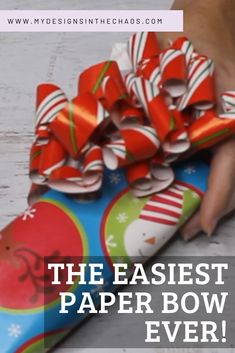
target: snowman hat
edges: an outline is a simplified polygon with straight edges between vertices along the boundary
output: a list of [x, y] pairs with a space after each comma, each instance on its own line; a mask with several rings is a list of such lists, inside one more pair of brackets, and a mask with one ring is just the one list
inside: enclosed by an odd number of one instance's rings
[[171, 226], [175, 226], [179, 223], [179, 219], [181, 218], [183, 207], [183, 203], [184, 191], [188, 190], [188, 188], [180, 184], [176, 183], [173, 186], [162, 192], [154, 195], [149, 199], [143, 208], [140, 213], [139, 218], [145, 221], [150, 222]]

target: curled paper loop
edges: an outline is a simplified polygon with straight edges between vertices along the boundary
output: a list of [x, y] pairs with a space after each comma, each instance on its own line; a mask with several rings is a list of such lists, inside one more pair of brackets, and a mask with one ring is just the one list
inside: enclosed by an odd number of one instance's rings
[[30, 174], [33, 184], [46, 186], [66, 193], [77, 194], [93, 193], [101, 189], [105, 167], [114, 170], [121, 167], [125, 168], [128, 182], [135, 196], [141, 197], [155, 193], [168, 187], [174, 181], [174, 175], [170, 164], [179, 158], [183, 153], [209, 147], [233, 134], [235, 130], [235, 91], [229, 91], [222, 94], [221, 103], [216, 101], [214, 75], [214, 63], [210, 58], [196, 52], [191, 42], [185, 37], [179, 38], [166, 49], [160, 50], [156, 33], [135, 33], [126, 44], [115, 45], [113, 60], [102, 62], [83, 71], [78, 81], [78, 94], [70, 101], [58, 86], [48, 83], [39, 85], [37, 91], [35, 139], [31, 151]]
[[[171, 48], [166, 50], [160, 54], [160, 69], [162, 80], [162, 87], [170, 94], [172, 98], [180, 97], [185, 94], [187, 87], [187, 69], [185, 57], [182, 51], [174, 49], [175, 48]], [[175, 69], [177, 66], [177, 70]]]
[[157, 152], [160, 146], [160, 144], [155, 131], [152, 127], [134, 124], [120, 130], [120, 139], [114, 140], [109, 143], [105, 144], [103, 150], [103, 155], [105, 164], [108, 168], [113, 170], [118, 168], [132, 164], [141, 160], [144, 160], [153, 157]]
[[127, 169], [126, 177], [128, 182], [134, 193], [136, 197], [141, 197], [147, 194], [151, 194], [156, 193], [168, 187], [174, 180], [174, 174], [172, 168], [171, 168], [161, 160], [157, 158], [154, 158], [150, 160], [137, 163]]

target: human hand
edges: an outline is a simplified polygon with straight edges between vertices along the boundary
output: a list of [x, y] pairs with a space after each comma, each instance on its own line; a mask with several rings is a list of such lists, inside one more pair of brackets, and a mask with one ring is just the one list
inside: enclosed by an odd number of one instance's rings
[[[207, 55], [214, 60], [216, 69], [215, 70], [216, 91], [219, 102], [221, 92], [235, 89], [235, 29], [234, 25], [235, 13], [235, 2], [228, 0], [211, 0], [203, 1], [199, 0], [195, 1], [191, 0], [176, 0], [173, 5], [173, 9], [184, 9], [184, 35], [190, 39], [197, 51]], [[181, 228], [181, 234], [185, 240], [190, 240], [198, 234], [202, 229], [208, 236], [212, 235], [220, 219], [235, 208], [235, 136], [217, 146], [213, 150], [214, 155], [212, 160], [208, 184], [208, 190], [205, 195], [200, 210]], [[162, 48], [167, 47], [169, 38], [171, 40], [175, 39], [180, 35], [177, 33], [162, 33], [159, 38], [161, 43]]]

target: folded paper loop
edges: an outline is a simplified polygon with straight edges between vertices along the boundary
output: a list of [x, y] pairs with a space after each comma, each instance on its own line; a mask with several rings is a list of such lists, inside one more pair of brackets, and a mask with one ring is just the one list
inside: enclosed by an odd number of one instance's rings
[[84, 193], [91, 192], [95, 192], [99, 190], [101, 186], [103, 177], [103, 173], [104, 165], [102, 157], [102, 152], [100, 147], [93, 145], [92, 147], [86, 150], [83, 156], [83, 162], [81, 165], [81, 161], [74, 160], [71, 158], [67, 160], [67, 163], [60, 167], [53, 170], [48, 179], [48, 186], [56, 190], [70, 194]]
[[146, 33], [148, 32], [142, 32], [138, 33], [135, 33], [135, 34], [131, 36], [129, 43], [129, 53], [133, 68], [134, 73], [138, 68], [138, 67], [145, 59], [149, 59], [158, 55], [159, 55], [160, 51], [157, 39], [156, 34], [152, 32]]
[[181, 111], [190, 106], [194, 106], [196, 109], [203, 110], [207, 110], [213, 108], [216, 102], [215, 93], [215, 86], [213, 72], [214, 74], [214, 66], [213, 61], [204, 56], [200, 55], [194, 54], [191, 60], [189, 65], [188, 78], [188, 88], [184, 95], [180, 99], [178, 105], [178, 109]]
[[185, 37], [181, 37], [177, 39], [176, 39], [174, 43], [172, 43], [171, 47], [176, 50], [180, 50], [184, 55], [185, 59], [187, 65], [189, 65], [191, 59], [194, 52], [195, 52], [192, 42], [188, 40], [189, 39]]
[[36, 194], [35, 185], [52, 188], [70, 194], [84, 194], [97, 192], [102, 186], [105, 167], [112, 170], [122, 167], [126, 168], [126, 178], [135, 196], [140, 197], [155, 193], [169, 186], [174, 181], [174, 175], [170, 164], [177, 160], [181, 155], [190, 150], [191, 152], [210, 147], [235, 133], [235, 91], [223, 92], [220, 103], [216, 101], [214, 74], [214, 64], [211, 59], [195, 50], [191, 42], [185, 37], [179, 38], [163, 50], [160, 50], [156, 33], [134, 33], [127, 43], [116, 44], [112, 54], [112, 59], [94, 65], [82, 72], [79, 78], [77, 95], [70, 102], [60, 87], [50, 83], [40, 84], [37, 90], [35, 140], [31, 149], [30, 164], [30, 176], [34, 185], [32, 193]]
[[166, 164], [164, 164], [158, 160], [153, 159], [141, 162], [140, 162], [128, 167], [126, 173], [127, 180], [132, 189], [133, 194], [137, 197], [142, 197], [148, 194], [156, 193], [166, 188], [173, 182], [174, 178], [174, 174], [172, 168]]
[[35, 140], [35, 144], [38, 146], [42, 146], [48, 144], [49, 140], [51, 135], [49, 130], [47, 126], [40, 126], [35, 132], [36, 139]]
[[32, 182], [36, 185], [42, 185], [46, 183], [46, 178], [44, 175], [40, 175], [39, 170], [41, 162], [42, 148], [43, 147], [36, 145], [38, 144], [33, 144], [31, 148], [30, 155], [30, 159], [29, 174]]
[[159, 140], [154, 129], [148, 126], [133, 124], [128, 127], [124, 128], [120, 130], [120, 138], [109, 142], [103, 148], [103, 154], [104, 162], [107, 167], [112, 170], [125, 166], [132, 164], [135, 162], [147, 159], [153, 157], [157, 152], [160, 146]]
[[61, 166], [65, 163], [67, 157], [66, 152], [59, 142], [53, 137], [50, 137], [48, 143], [43, 146], [38, 146], [35, 144], [33, 145], [31, 150], [30, 167], [30, 175], [33, 183], [41, 185], [46, 183], [49, 175], [55, 169]]
[[144, 124], [144, 112], [142, 108], [139, 108], [134, 106], [128, 102], [126, 101], [122, 101], [122, 103], [117, 106], [116, 104], [116, 109], [112, 111], [111, 117], [113, 122], [116, 126], [119, 129], [123, 127], [127, 124], [128, 125], [131, 123], [138, 123], [142, 125]]
[[122, 75], [116, 62], [111, 60], [102, 62], [91, 67], [82, 72], [79, 78], [78, 89], [78, 95], [89, 92], [93, 94], [97, 99], [101, 101], [106, 108], [110, 108], [114, 102], [126, 96], [126, 88], [122, 78]]
[[182, 96], [186, 92], [187, 84], [187, 68], [186, 63], [185, 56], [182, 51], [174, 49], [166, 49], [160, 56], [160, 67], [162, 78], [162, 86], [173, 98]]
[[40, 84], [37, 89], [36, 115], [36, 129], [40, 126], [46, 125], [50, 123], [65, 106], [67, 104], [68, 100], [64, 92], [57, 86], [53, 84], [47, 83], [49, 84]]
[[109, 115], [100, 102], [96, 99], [94, 95], [90, 93], [85, 93], [76, 97], [64, 107], [50, 124], [50, 128], [52, 132], [65, 148], [69, 155], [75, 159], [79, 157], [82, 150], [85, 145], [94, 133], [97, 127], [99, 127]]
[[142, 64], [139, 68], [136, 73], [138, 76], [142, 76], [145, 79], [149, 80], [149, 81], [154, 87], [160, 88], [162, 82], [160, 66], [160, 62], [159, 57], [155, 57], [148, 60]]
[[235, 92], [233, 91], [227, 91], [221, 95], [222, 105], [224, 112], [224, 113], [219, 114], [220, 118], [225, 118], [234, 119], [235, 117]]

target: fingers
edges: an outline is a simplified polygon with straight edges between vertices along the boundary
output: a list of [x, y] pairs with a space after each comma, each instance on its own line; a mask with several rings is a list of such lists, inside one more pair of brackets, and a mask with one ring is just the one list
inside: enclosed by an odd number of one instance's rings
[[200, 220], [202, 228], [208, 235], [211, 235], [215, 228], [219, 220], [223, 215], [225, 210], [228, 206], [232, 197], [234, 191], [235, 173], [235, 139], [233, 138], [223, 143], [217, 147], [216, 152], [212, 160], [210, 173], [208, 183], [208, 190], [203, 200], [200, 211]]
[[[203, 231], [200, 220], [200, 212], [198, 211], [180, 230], [180, 232], [182, 236], [182, 238], [186, 241], [192, 240], [194, 238], [198, 235], [198, 233]], [[223, 217], [234, 211], [235, 207], [235, 189], [231, 198], [230, 202], [226, 208], [223, 212], [222, 217]]]
[[202, 230], [200, 220], [200, 213], [199, 211], [181, 228], [180, 232], [182, 236], [185, 241], [191, 240], [193, 238]]
[[223, 216], [232, 211], [235, 207], [235, 192], [234, 188], [235, 178], [235, 139], [233, 138], [217, 147], [211, 165], [211, 169], [208, 184], [208, 190], [203, 200], [200, 211], [195, 214], [181, 229], [181, 234], [185, 240], [189, 240], [194, 237], [202, 230], [211, 236], [218, 222]]

